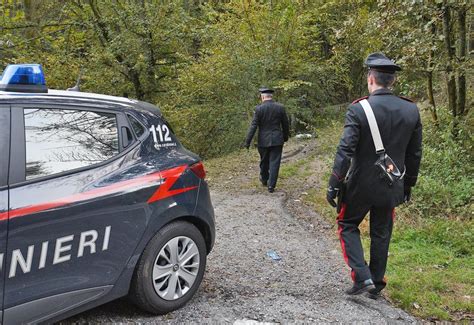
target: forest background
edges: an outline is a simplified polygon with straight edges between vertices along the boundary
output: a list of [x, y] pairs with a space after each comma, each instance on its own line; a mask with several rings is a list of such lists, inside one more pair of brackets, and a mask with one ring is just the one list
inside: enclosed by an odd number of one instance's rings
[[258, 97], [257, 89], [263, 85], [275, 88], [278, 100], [284, 103], [291, 118], [292, 132], [314, 133], [321, 137], [335, 133], [328, 130], [332, 125], [340, 133], [344, 117], [340, 107], [367, 93], [363, 61], [370, 52], [382, 51], [403, 67], [394, 90], [398, 94], [413, 98], [421, 108], [424, 127], [424, 154], [419, 182], [413, 193], [413, 203], [402, 211], [413, 219], [408, 225], [430, 233], [425, 237], [416, 232], [406, 238], [410, 244], [420, 246], [420, 254], [436, 245], [445, 249], [431, 276], [450, 276], [453, 281], [438, 288], [420, 285], [412, 290], [436, 292], [423, 298], [431, 307], [421, 311], [413, 297], [393, 291], [392, 299], [421, 316], [439, 319], [461, 319], [473, 314], [472, 300], [474, 271], [473, 252], [473, 125], [474, 19], [472, 2], [459, 0], [342, 1], [276, 0], [185, 0], [165, 1], [77, 0], [68, 1], [2, 0], [0, 4], [0, 70], [10, 63], [42, 63], [49, 88], [64, 89], [73, 86], [81, 74], [81, 90], [140, 99], [158, 104], [185, 145], [205, 158], [219, 157], [238, 150], [242, 143]]

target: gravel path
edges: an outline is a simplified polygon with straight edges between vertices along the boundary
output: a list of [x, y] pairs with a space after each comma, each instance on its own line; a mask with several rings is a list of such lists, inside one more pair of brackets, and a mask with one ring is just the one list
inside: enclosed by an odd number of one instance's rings
[[[192, 301], [182, 309], [161, 317], [150, 316], [122, 300], [112, 302], [64, 321], [68, 322], [131, 322], [148, 323], [152, 322], [167, 323], [225, 323], [250, 324], [254, 321], [284, 323], [292, 322], [319, 323], [339, 322], [346, 323], [377, 324], [412, 323], [417, 321], [403, 311], [392, 306], [383, 299], [375, 301], [363, 296], [350, 297], [343, 294], [343, 290], [350, 286], [349, 272], [344, 266], [337, 240], [329, 236], [325, 227], [309, 227], [307, 223], [291, 215], [285, 208], [285, 194], [281, 192], [270, 194], [260, 191], [226, 192], [212, 192], [217, 222], [217, 238], [215, 247], [208, 259], [207, 271], [200, 289]], [[283, 258], [276, 262], [266, 255], [272, 248]]]

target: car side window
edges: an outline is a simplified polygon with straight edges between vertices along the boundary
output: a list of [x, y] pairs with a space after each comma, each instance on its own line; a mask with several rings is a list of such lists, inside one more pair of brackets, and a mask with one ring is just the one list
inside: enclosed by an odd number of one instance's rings
[[83, 110], [53, 109], [33, 108], [24, 110], [24, 114], [26, 149], [26, 179], [29, 180], [95, 164], [108, 160], [119, 153], [119, 148], [117, 120], [116, 114]]
[[137, 138], [139, 138], [145, 133], [145, 129], [143, 125], [135, 118], [132, 116], [127, 114], [127, 116], [134, 132]]

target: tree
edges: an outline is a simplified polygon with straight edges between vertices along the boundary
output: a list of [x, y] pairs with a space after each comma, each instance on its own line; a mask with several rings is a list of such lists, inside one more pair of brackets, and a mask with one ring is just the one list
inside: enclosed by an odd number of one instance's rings
[[461, 5], [457, 10], [458, 17], [457, 21], [459, 37], [458, 44], [458, 57], [460, 62], [460, 66], [458, 70], [458, 75], [457, 84], [458, 82], [457, 109], [460, 115], [464, 115], [466, 110], [466, 81], [465, 70], [466, 60], [467, 40], [466, 36], [467, 32], [466, 23], [466, 16], [468, 5]]
[[[450, 5], [445, 1], [443, 5], [443, 32], [445, 48], [447, 54], [446, 69], [446, 78], [448, 97], [448, 102], [449, 108], [452, 113], [453, 119], [456, 121], [457, 113], [456, 104], [456, 89], [455, 76], [453, 66], [454, 56], [455, 54], [453, 44], [453, 33], [452, 28], [451, 13], [452, 9]], [[454, 123], [456, 126], [456, 122]]]
[[[23, 62], [38, 62], [44, 64], [49, 88], [68, 88], [76, 82], [79, 71], [83, 71], [81, 90], [138, 98], [161, 105], [187, 147], [207, 157], [218, 155], [235, 150], [242, 140], [258, 99], [257, 89], [263, 85], [275, 87], [277, 99], [284, 103], [292, 117], [295, 130], [309, 132], [329, 113], [324, 107], [348, 102], [367, 93], [364, 60], [369, 53], [381, 51], [403, 66], [394, 91], [417, 99], [427, 99], [434, 123], [453, 125], [455, 135], [458, 128], [464, 127], [472, 101], [471, 79], [473, 74], [472, 51], [474, 42], [472, 4], [465, 0], [405, 1], [402, 7], [399, 2], [380, 0], [355, 1], [259, 0], [193, 0], [159, 1], [75, 0], [59, 3], [55, 1], [5, 0], [0, 8], [0, 64]], [[441, 91], [447, 91], [447, 96], [439, 96]]]

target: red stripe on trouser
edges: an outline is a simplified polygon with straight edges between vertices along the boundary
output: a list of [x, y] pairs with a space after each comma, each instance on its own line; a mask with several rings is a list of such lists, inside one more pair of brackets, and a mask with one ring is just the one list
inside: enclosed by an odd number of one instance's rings
[[[342, 234], [342, 227], [340, 223], [338, 223], [338, 233], [341, 245], [341, 247], [344, 259], [347, 265], [349, 266], [348, 255], [347, 257], [346, 247]], [[337, 218], [338, 221], [342, 221], [344, 218], [346, 210], [347, 205], [343, 204], [340, 212]], [[354, 282], [355, 280], [355, 274], [354, 270], [351, 270], [351, 277]]]
[[392, 213], [392, 220], [394, 223], [395, 219], [395, 208], [393, 208]]
[[[346, 253], [345, 244], [345, 243], [342, 236], [342, 227], [340, 223], [338, 223], [338, 233], [340, 241], [344, 259], [347, 264], [348, 264], [348, 257]], [[340, 212], [337, 219], [338, 221], [342, 221], [344, 219], [344, 215], [346, 210], [346, 204], [343, 204]]]

